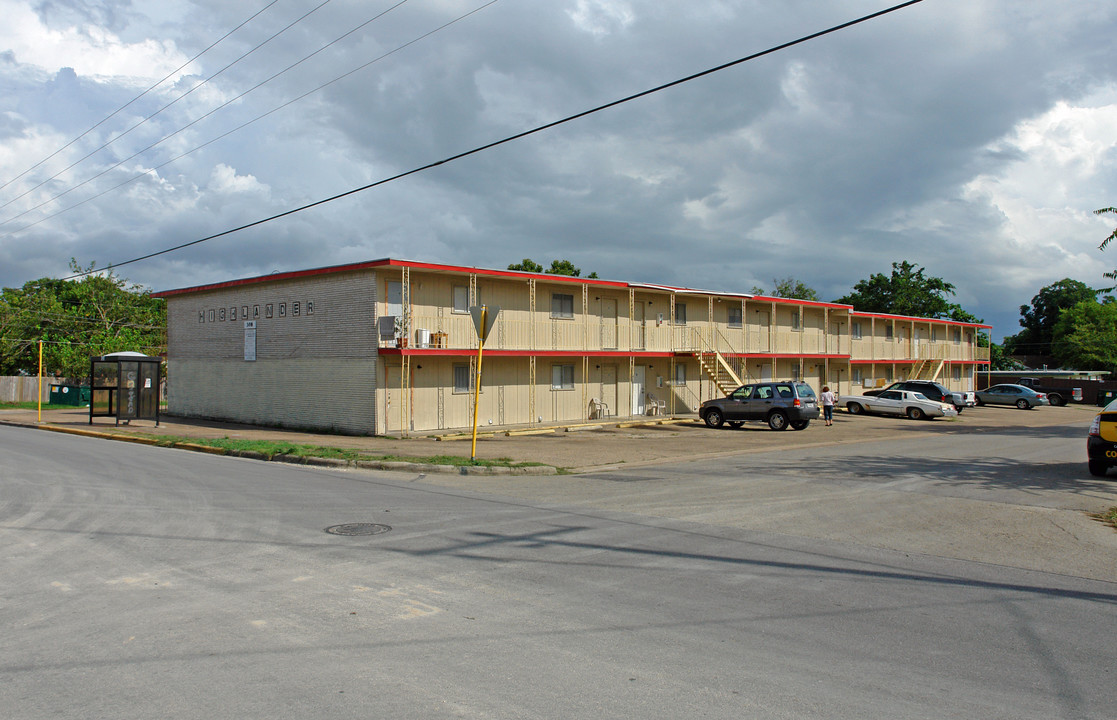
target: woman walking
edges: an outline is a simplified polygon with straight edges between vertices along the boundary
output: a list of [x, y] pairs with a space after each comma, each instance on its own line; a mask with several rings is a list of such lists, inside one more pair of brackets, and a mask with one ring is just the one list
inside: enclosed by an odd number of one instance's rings
[[828, 386], [823, 386], [820, 398], [823, 409], [823, 415], [826, 426], [832, 426], [833, 422], [833, 415], [834, 407], [837, 401], [837, 396], [832, 392]]

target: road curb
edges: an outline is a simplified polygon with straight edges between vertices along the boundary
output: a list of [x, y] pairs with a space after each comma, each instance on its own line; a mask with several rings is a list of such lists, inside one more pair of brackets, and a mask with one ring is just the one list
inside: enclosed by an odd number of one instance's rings
[[172, 448], [215, 455], [220, 455], [255, 460], [339, 469], [349, 468], [406, 472], [437, 473], [471, 475], [558, 475], [558, 468], [551, 466], [527, 466], [523, 467], [447, 465], [404, 461], [360, 460], [279, 454], [269, 456], [258, 451], [234, 450], [195, 443], [181, 442], [162, 444], [157, 439], [102, 431], [62, 427], [53, 425], [0, 420], [0, 425], [5, 425], [101, 439]]

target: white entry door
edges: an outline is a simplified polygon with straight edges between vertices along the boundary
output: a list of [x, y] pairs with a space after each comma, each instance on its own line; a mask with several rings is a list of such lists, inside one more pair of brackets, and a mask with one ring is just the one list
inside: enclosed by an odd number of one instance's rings
[[631, 383], [631, 413], [635, 416], [641, 416], [645, 414], [646, 410], [645, 402], [646, 398], [645, 373], [645, 366], [638, 364], [633, 367], [633, 375]]

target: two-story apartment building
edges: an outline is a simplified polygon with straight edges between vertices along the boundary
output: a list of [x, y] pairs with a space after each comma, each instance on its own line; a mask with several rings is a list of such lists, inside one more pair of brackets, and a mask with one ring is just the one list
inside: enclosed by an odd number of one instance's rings
[[471, 427], [479, 340], [470, 307], [482, 305], [500, 311], [484, 346], [478, 421], [487, 428], [693, 412], [703, 400], [724, 394], [739, 383], [768, 378], [799, 378], [819, 387], [828, 384], [847, 396], [897, 378], [932, 378], [953, 389], [972, 389], [978, 366], [989, 362], [989, 348], [980, 344], [978, 332], [991, 326], [857, 312], [851, 306], [687, 288], [384, 259], [375, 261], [268, 275], [157, 293], [168, 302], [168, 398], [170, 412], [178, 415], [361, 434], [427, 433]]

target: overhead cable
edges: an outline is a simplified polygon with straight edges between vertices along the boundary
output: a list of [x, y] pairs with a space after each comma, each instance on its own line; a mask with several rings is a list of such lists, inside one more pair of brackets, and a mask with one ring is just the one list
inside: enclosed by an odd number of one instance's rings
[[[63, 169], [16, 197], [0, 205], [0, 209], [4, 208], [22, 198], [56, 178], [125, 136], [171, 107], [237, 64], [241, 61], [290, 29], [330, 2], [332, 0], [323, 0], [321, 3], [271, 36], [213, 74], [195, 85], [159, 109], [112, 138]], [[63, 193], [0, 223], [5, 224], [69, 192], [69, 190]], [[95, 179], [104, 174], [107, 170], [90, 179]], [[183, 128], [173, 134], [180, 133]], [[137, 153], [127, 159], [135, 157]]]
[[214, 47], [278, 2], [280, 0], [273, 0], [251, 16], [229, 31], [167, 75], [73, 139], [49, 155], [18, 175], [0, 185], [0, 191], [39, 167], [56, 156], [118, 114], [151, 92], [160, 85], [176, 75]]
[[[326, 82], [187, 151], [132, 176], [128, 179], [80, 201], [23, 226], [4, 233], [0, 236], [2, 238], [21, 232], [99, 198], [167, 166], [252, 124], [364, 69], [469, 17], [494, 4], [500, 0], [488, 0], [490, 1], [409, 41]], [[0, 226], [12, 222], [20, 217], [89, 183], [189, 127], [189, 125], [114, 165], [103, 172], [38, 205], [10, 218], [0, 223]], [[235, 101], [252, 90], [251, 89], [229, 102]], [[192, 125], [207, 117], [202, 116], [190, 124]], [[219, 107], [207, 114], [211, 114], [221, 108]]]
[[[714, 67], [652, 88], [504, 138], [440, 160], [307, 204], [217, 233], [118, 263], [112, 264], [108, 268], [116, 268], [173, 252], [258, 226], [386, 184], [496, 147], [620, 105], [735, 66], [848, 28], [920, 3], [924, 0], [911, 0], [885, 9]], [[63, 278], [67, 281], [100, 271], [88, 271]]]

